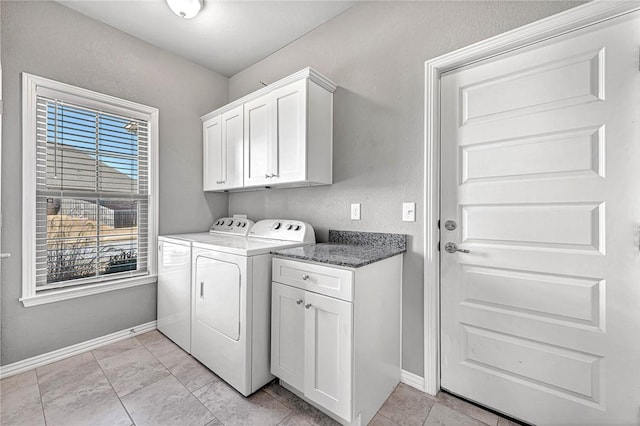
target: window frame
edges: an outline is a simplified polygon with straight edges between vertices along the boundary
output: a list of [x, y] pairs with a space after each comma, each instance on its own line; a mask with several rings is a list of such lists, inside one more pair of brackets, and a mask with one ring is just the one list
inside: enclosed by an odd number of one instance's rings
[[[155, 108], [23, 72], [22, 77], [22, 133], [23, 145], [22, 164], [23, 168], [22, 185], [22, 296], [19, 300], [27, 307], [142, 285], [157, 283], [158, 193], [158, 148], [159, 110]], [[36, 108], [38, 95], [61, 99], [69, 102], [110, 113], [138, 118], [149, 122], [149, 200], [148, 223], [148, 274], [136, 277], [118, 278], [111, 280], [99, 277], [85, 284], [72, 287], [37, 291], [36, 284], [36, 153], [37, 146], [36, 135]]]

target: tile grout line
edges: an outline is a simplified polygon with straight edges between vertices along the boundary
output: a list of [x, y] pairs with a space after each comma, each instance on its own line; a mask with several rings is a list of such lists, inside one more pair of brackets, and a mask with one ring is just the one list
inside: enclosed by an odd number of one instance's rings
[[[206, 405], [193, 393], [207, 386], [213, 382], [213, 380], [210, 382], [193, 391], [192, 391], [183, 383], [182, 383], [178, 377], [174, 375], [172, 371], [158, 358], [154, 352], [149, 349], [146, 345], [137, 338], [137, 336], [133, 336], [144, 348], [148, 350], [155, 359], [180, 383], [190, 394], [197, 401], [212, 415], [214, 419], [224, 426], [224, 425]], [[175, 351], [184, 351], [188, 356], [192, 356], [191, 355], [178, 346], [176, 344], [177, 348]], [[213, 421], [212, 419], [211, 421], [204, 424], [203, 426], [205, 426]], [[164, 338], [169, 339], [167, 338], [158, 331]]]
[[[374, 418], [378, 415], [379, 415], [387, 420], [388, 420], [395, 425], [399, 425], [400, 424], [396, 422], [386, 416], [384, 416], [381, 412], [380, 414], [380, 410], [378, 410], [374, 416]], [[425, 417], [425, 421], [426, 423], [426, 419]], [[428, 419], [428, 414], [427, 417]]]
[[47, 425], [47, 421], [44, 408], [44, 403], [42, 397], [42, 393], [40, 388], [39, 377], [37, 371], [37, 367], [33, 369], [36, 379], [36, 384], [38, 391], [39, 398], [41, 406], [43, 418], [45, 425], [46, 426]]
[[[214, 419], [224, 426], [224, 424], [202, 401], [193, 393], [213, 383], [213, 381], [210, 382], [193, 391], [189, 390], [183, 383], [183, 385], [194, 399], [200, 403], [213, 417]], [[182, 384], [178, 378], [174, 376], [178, 382]], [[211, 421], [206, 423], [202, 426], [205, 426], [210, 423], [211, 423]], [[174, 374], [169, 370], [172, 375]], [[191, 356], [190, 354], [187, 355]]]
[[131, 422], [131, 424], [135, 426], [135, 422], [132, 417], [128, 410], [113, 386], [113, 385], [110, 380], [106, 373], [102, 367], [99, 361], [96, 357], [93, 350], [90, 352], [95, 361], [108, 383], [124, 410]]

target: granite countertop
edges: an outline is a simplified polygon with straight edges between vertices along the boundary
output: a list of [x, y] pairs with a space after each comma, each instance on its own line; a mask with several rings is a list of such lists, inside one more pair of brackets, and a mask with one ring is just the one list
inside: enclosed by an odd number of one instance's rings
[[329, 242], [306, 246], [279, 250], [272, 253], [277, 256], [352, 268], [357, 268], [406, 252], [407, 236], [403, 234], [394, 234], [329, 230]]

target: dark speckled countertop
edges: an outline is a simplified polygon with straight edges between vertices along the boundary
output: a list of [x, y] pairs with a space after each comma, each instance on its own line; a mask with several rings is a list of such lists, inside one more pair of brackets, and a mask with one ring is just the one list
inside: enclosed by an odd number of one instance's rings
[[285, 249], [272, 252], [277, 256], [346, 267], [357, 268], [406, 252], [407, 242], [407, 236], [403, 234], [375, 233], [367, 232], [341, 231], [329, 230], [329, 243], [322, 243], [308, 246]]

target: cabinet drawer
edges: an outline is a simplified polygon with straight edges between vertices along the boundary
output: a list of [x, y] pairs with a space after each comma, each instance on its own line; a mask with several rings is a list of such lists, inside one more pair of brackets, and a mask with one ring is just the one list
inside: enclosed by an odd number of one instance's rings
[[273, 281], [294, 286], [306, 290], [349, 301], [353, 300], [353, 271], [326, 266], [301, 262], [293, 260], [274, 258], [273, 260], [272, 277]]

